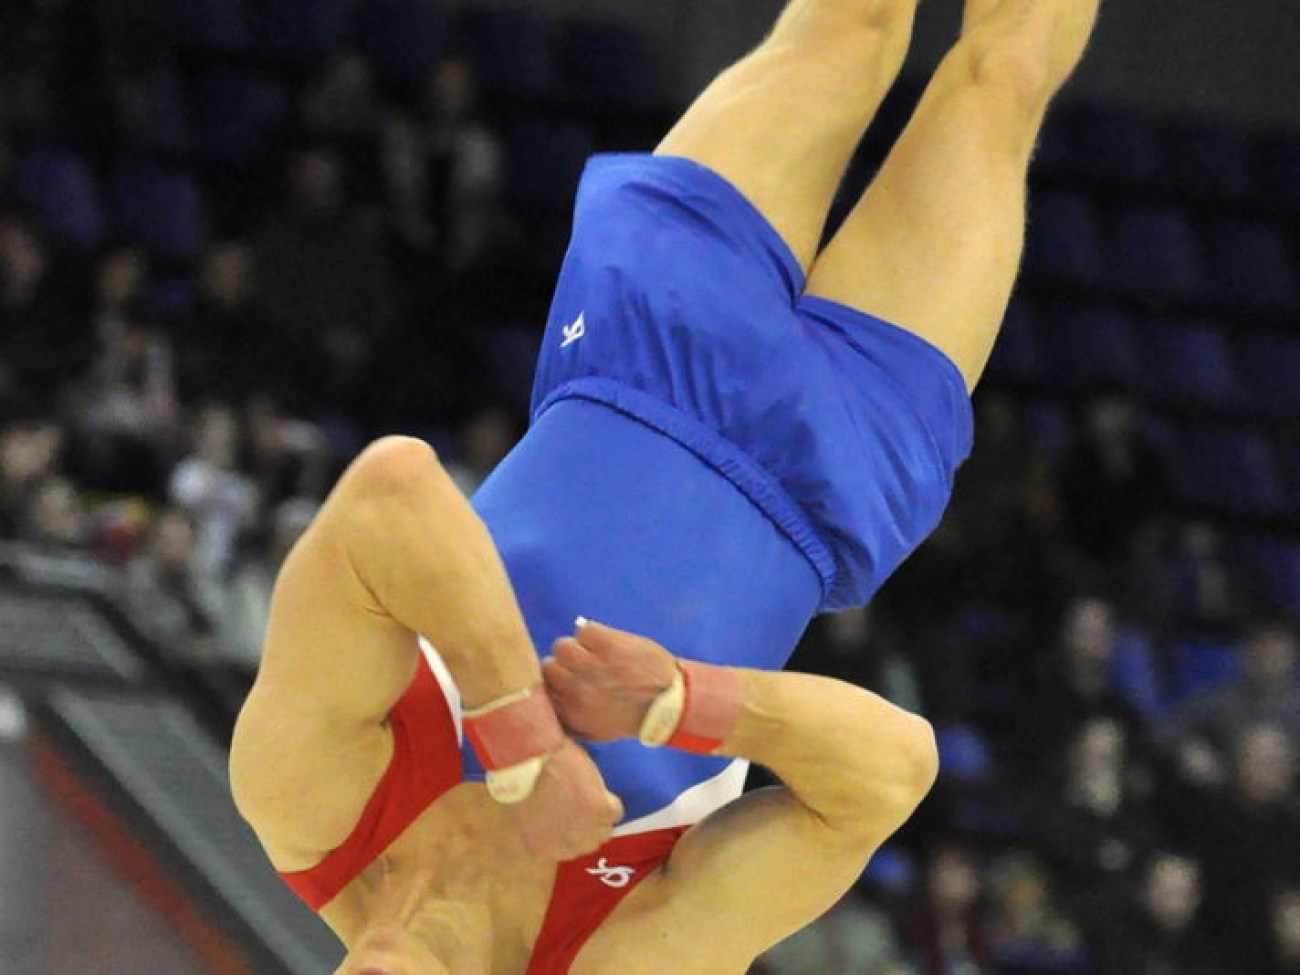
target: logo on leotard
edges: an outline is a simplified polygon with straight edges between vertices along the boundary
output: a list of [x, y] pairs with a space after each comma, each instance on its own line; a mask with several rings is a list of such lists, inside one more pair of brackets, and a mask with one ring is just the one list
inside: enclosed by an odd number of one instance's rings
[[596, 867], [585, 869], [587, 873], [598, 877], [601, 882], [613, 888], [622, 888], [627, 886], [630, 882], [634, 873], [634, 868], [623, 866], [610, 867], [607, 863], [606, 858], [601, 857], [597, 862]]
[[571, 324], [562, 329], [563, 340], [560, 348], [564, 348], [584, 337], [586, 332], [585, 317], [585, 313], [580, 313], [576, 320]]

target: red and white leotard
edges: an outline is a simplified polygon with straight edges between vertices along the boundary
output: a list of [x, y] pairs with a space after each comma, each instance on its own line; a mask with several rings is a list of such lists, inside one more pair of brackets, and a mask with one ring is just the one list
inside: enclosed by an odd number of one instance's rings
[[[391, 762], [348, 840], [313, 868], [280, 876], [313, 910], [320, 910], [384, 852], [431, 803], [463, 780], [457, 702], [437, 659], [426, 651], [411, 686], [389, 715], [394, 745]], [[526, 975], [564, 975], [586, 941], [627, 894], [666, 861], [688, 824], [616, 836], [595, 853], [559, 865], [546, 915]]]

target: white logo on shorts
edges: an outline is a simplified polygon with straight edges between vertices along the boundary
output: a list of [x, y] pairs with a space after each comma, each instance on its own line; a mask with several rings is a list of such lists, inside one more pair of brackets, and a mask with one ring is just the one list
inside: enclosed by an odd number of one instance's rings
[[584, 337], [586, 332], [585, 317], [585, 313], [580, 313], [576, 320], [570, 325], [563, 328], [562, 331], [564, 338], [561, 344], [561, 348], [564, 348]]
[[596, 867], [585, 869], [587, 873], [598, 877], [602, 883], [614, 888], [623, 888], [629, 884], [635, 871], [632, 867], [623, 866], [609, 867], [605, 858], [603, 857], [598, 860]]

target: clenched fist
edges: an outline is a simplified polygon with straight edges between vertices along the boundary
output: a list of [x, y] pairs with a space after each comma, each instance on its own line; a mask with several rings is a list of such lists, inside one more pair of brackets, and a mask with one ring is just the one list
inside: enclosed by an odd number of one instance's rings
[[636, 736], [650, 704], [672, 684], [677, 673], [677, 665], [671, 653], [650, 639], [599, 624], [582, 621], [573, 637], [562, 638], [553, 645], [553, 656], [543, 662], [543, 674], [557, 715], [568, 730], [589, 741], [602, 742]]

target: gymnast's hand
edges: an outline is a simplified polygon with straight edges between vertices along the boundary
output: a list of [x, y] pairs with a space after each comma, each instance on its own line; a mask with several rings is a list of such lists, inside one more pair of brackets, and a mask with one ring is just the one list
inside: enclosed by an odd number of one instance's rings
[[574, 636], [560, 639], [553, 645], [553, 656], [543, 662], [543, 673], [556, 713], [569, 731], [589, 741], [600, 742], [636, 736], [650, 704], [672, 684], [677, 673], [677, 666], [672, 653], [650, 639], [595, 623], [581, 621]]
[[606, 789], [599, 770], [586, 752], [566, 736], [560, 747], [550, 755], [530, 795], [521, 802], [504, 807], [522, 839], [529, 854], [538, 859], [558, 862], [570, 860], [597, 850], [611, 837], [613, 827], [623, 815], [622, 802]]

